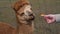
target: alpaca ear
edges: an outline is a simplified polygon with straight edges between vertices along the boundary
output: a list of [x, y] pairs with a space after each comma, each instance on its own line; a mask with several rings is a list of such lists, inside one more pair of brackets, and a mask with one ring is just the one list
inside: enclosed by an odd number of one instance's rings
[[12, 5], [12, 8], [16, 11], [17, 11], [24, 5], [28, 5], [30, 3], [26, 0], [22, 0], [18, 1]]
[[17, 10], [21, 7], [18, 7], [21, 5], [17, 2], [13, 4], [12, 7], [14, 10], [15, 11], [19, 11]]

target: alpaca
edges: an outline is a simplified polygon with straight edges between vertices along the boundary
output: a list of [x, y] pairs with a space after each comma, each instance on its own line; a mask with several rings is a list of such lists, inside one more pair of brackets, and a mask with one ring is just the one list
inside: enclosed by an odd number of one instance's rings
[[19, 0], [19, 1], [12, 5], [13, 10], [14, 9], [16, 15], [17, 21], [18, 26], [17, 24], [17, 30], [18, 34], [33, 34], [34, 29], [34, 25], [33, 21], [35, 18], [34, 13], [33, 15], [32, 9], [30, 3], [26, 0]]
[[17, 34], [15, 33], [16, 31], [17, 30], [10, 25], [6, 23], [0, 22], [0, 34]]

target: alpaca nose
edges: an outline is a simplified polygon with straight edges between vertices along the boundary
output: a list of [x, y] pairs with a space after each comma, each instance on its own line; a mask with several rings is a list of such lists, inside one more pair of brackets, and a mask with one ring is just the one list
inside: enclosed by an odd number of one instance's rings
[[33, 16], [32, 12], [31, 14], [30, 12], [29, 16]]
[[35, 14], [34, 16], [33, 13], [29, 14], [30, 17], [31, 15], [31, 20], [34, 20], [35, 18]]
[[33, 13], [32, 12], [28, 12], [29, 17], [30, 16], [33, 16]]

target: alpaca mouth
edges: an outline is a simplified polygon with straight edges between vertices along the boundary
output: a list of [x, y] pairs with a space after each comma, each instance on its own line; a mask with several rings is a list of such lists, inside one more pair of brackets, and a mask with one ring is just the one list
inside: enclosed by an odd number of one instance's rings
[[28, 20], [34, 20], [35, 18], [35, 16], [30, 16], [32, 17]]

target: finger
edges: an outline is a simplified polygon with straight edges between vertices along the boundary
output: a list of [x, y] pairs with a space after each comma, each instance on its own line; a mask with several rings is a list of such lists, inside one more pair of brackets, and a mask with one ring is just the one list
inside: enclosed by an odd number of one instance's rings
[[46, 16], [44, 17], [47, 22], [47, 23], [51, 23], [54, 22], [54, 18], [50, 16]]

